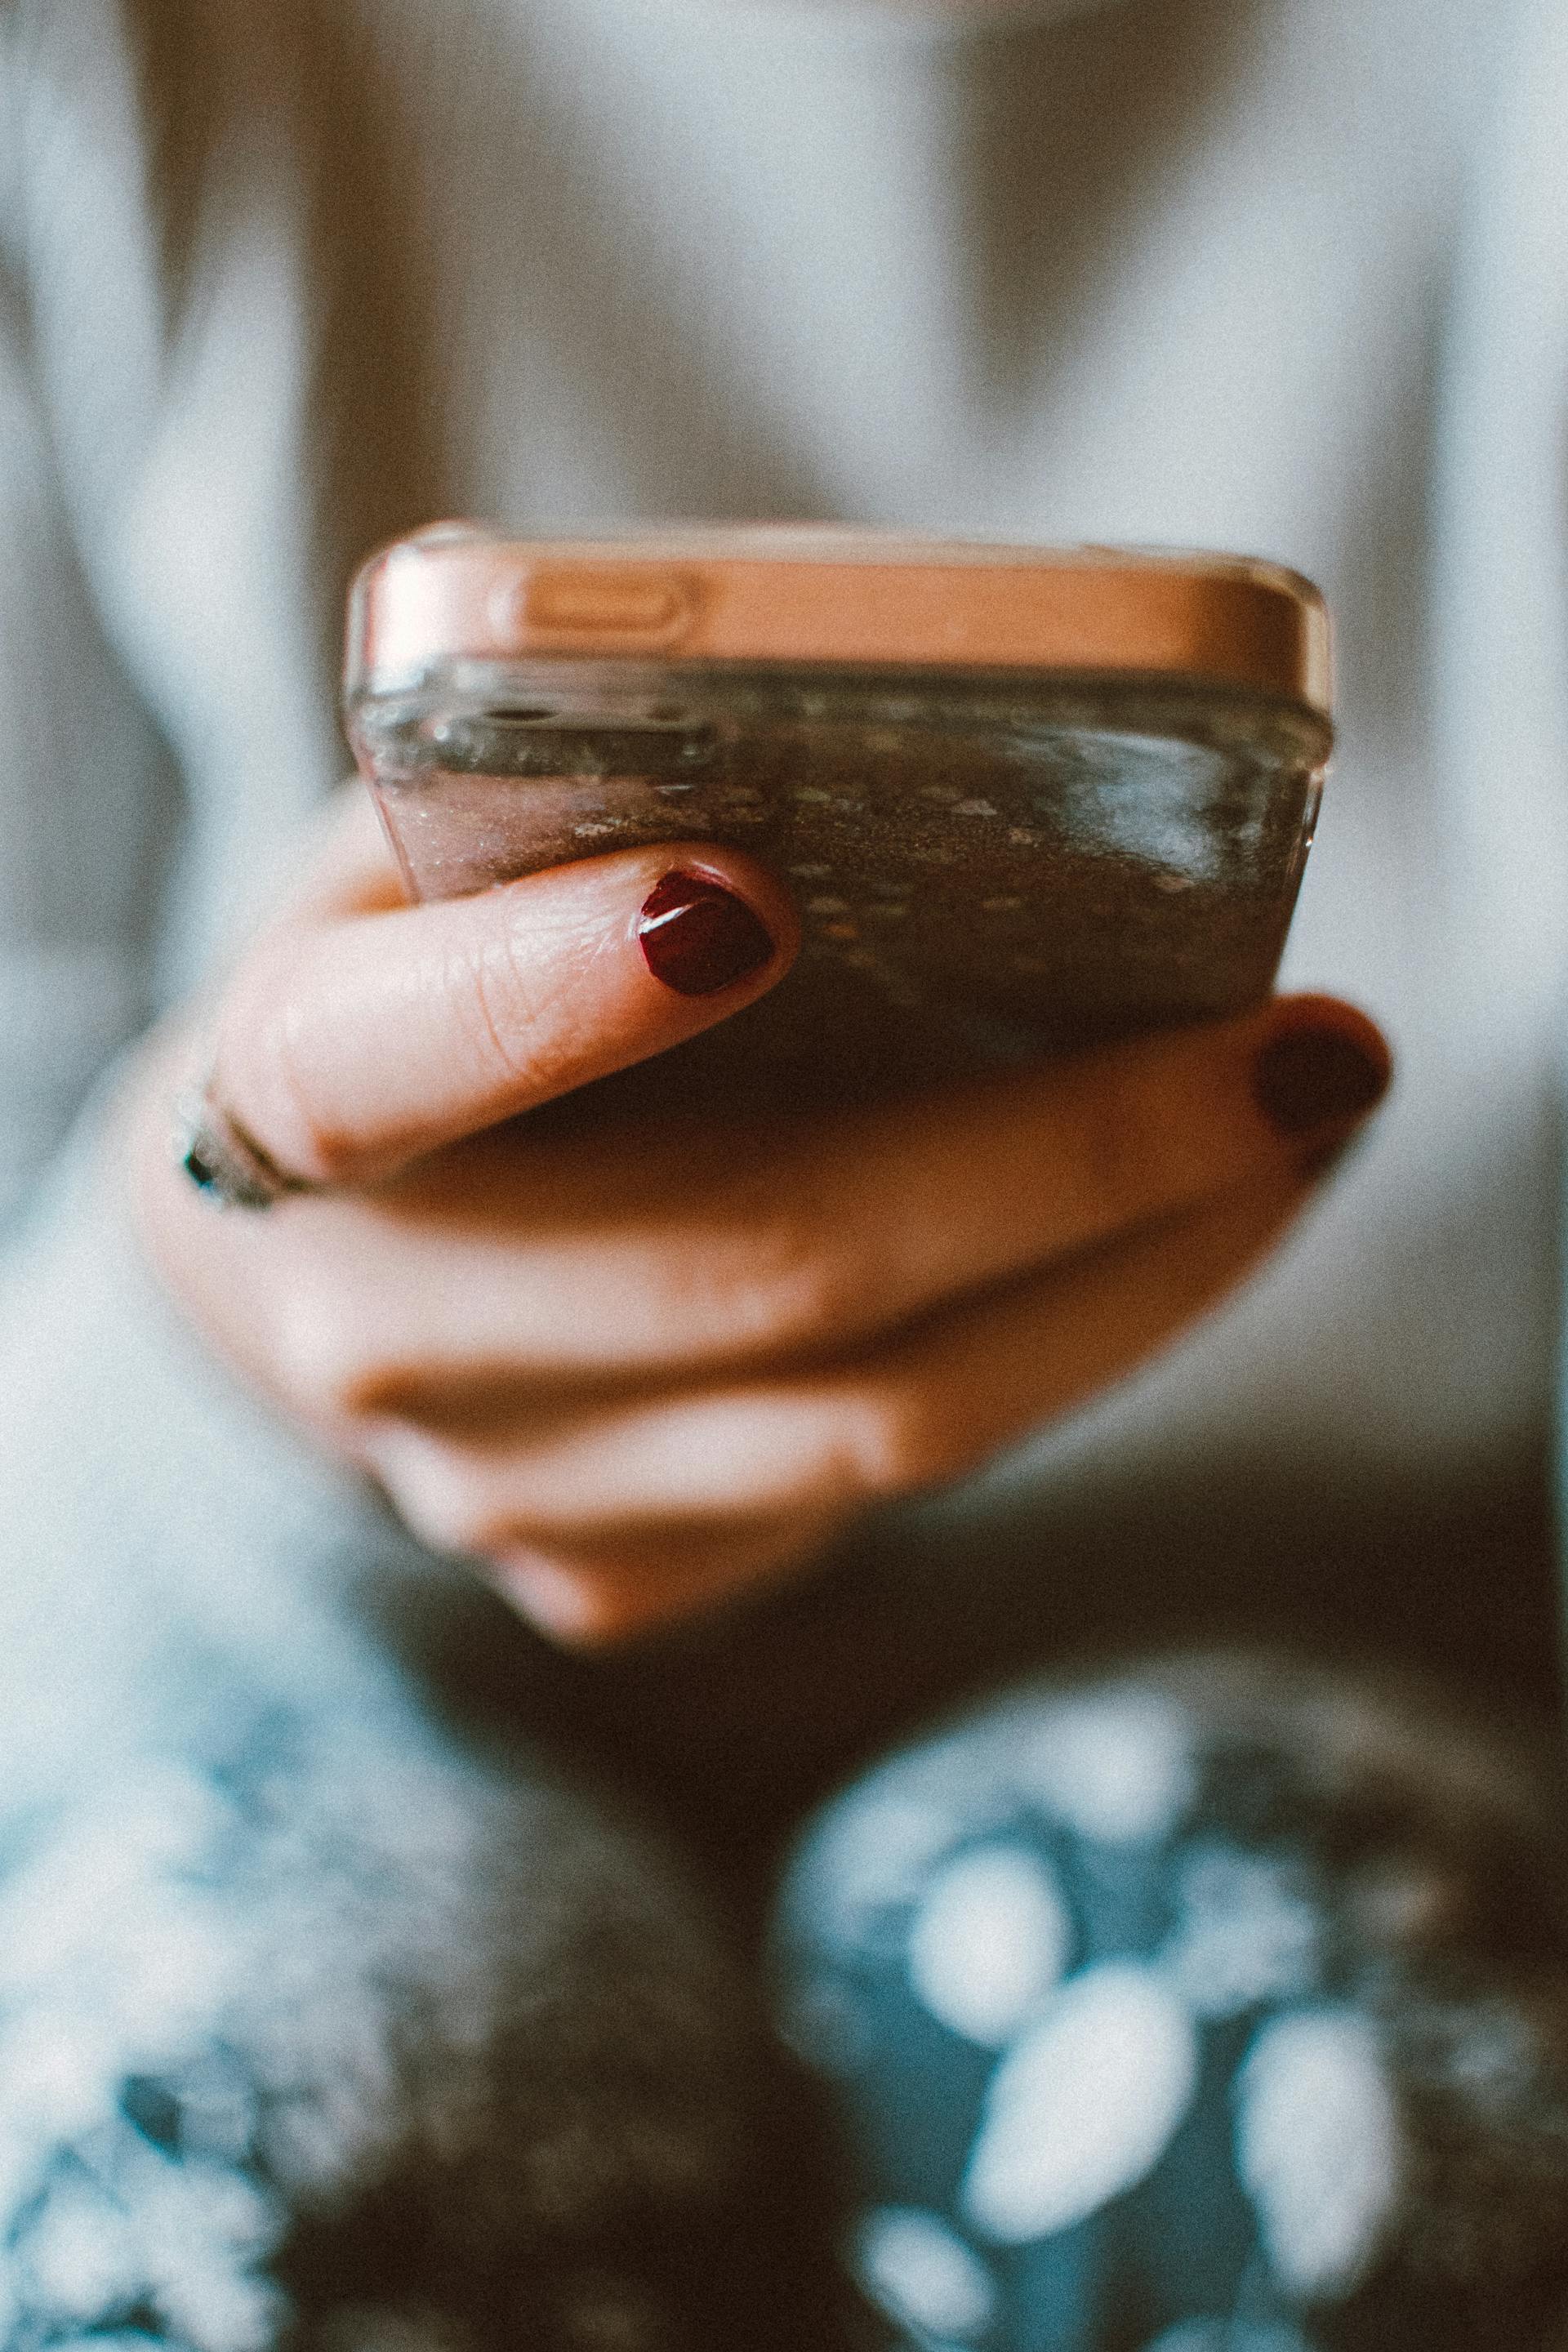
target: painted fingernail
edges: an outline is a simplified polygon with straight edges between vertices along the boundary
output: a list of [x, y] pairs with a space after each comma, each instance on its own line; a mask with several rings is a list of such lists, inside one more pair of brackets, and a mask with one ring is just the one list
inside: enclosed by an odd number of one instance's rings
[[1363, 1118], [1384, 1097], [1392, 1074], [1389, 1056], [1373, 1044], [1374, 1031], [1364, 1041], [1338, 1028], [1303, 1027], [1277, 1035], [1261, 1049], [1254, 1067], [1253, 1092], [1260, 1109], [1279, 1132], [1292, 1139]]
[[648, 968], [658, 981], [682, 995], [698, 996], [717, 992], [760, 970], [774, 954], [773, 941], [762, 920], [743, 898], [711, 879], [690, 871], [676, 870], [665, 876], [642, 905], [637, 937]]

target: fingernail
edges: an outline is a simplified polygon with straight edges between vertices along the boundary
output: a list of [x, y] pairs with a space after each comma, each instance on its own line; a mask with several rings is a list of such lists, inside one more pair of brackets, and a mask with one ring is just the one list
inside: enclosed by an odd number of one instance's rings
[[1254, 1067], [1253, 1092], [1260, 1109], [1279, 1132], [1292, 1139], [1363, 1118], [1383, 1098], [1389, 1083], [1392, 1068], [1387, 1055], [1342, 1030], [1325, 1027], [1304, 1027], [1279, 1034], [1261, 1049]]
[[761, 919], [746, 901], [724, 887], [699, 874], [676, 869], [663, 877], [641, 907], [638, 927], [639, 944], [649, 969], [661, 982], [683, 995], [699, 996], [719, 992], [760, 970], [774, 954], [773, 941]]

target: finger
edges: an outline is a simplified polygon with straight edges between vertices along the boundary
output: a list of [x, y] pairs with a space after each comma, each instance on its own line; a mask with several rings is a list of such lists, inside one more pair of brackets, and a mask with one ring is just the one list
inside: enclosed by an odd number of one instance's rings
[[727, 1600], [778, 1581], [823, 1546], [840, 1525], [836, 1516], [803, 1519], [666, 1522], [588, 1535], [578, 1544], [553, 1536], [549, 1549], [519, 1542], [484, 1563], [489, 1578], [528, 1622], [567, 1647], [594, 1648], [621, 1643], [708, 1612]]
[[379, 1178], [404, 1162], [675, 1045], [752, 1001], [783, 975], [795, 950], [797, 923], [784, 888], [742, 853], [706, 844], [649, 845], [536, 875], [466, 899], [345, 914], [342, 904], [378, 887], [362, 866], [334, 868], [302, 913], [269, 931], [235, 973], [219, 1014], [211, 1080], [218, 1099], [280, 1171], [307, 1181], [342, 1184]]
[[537, 1442], [455, 1442], [403, 1422], [380, 1425], [369, 1436], [369, 1458], [406, 1517], [437, 1549], [492, 1559], [521, 1549], [557, 1561], [565, 1547], [588, 1586], [625, 1587], [621, 1552], [660, 1524], [834, 1523], [873, 1504], [948, 1483], [1129, 1372], [1238, 1283], [1283, 1230], [1306, 1197], [1308, 1181], [1298, 1172], [1185, 1213], [1023, 1285], [933, 1318], [925, 1328], [805, 1376], [686, 1395], [555, 1431]]
[[770, 1150], [722, 1131], [642, 1140], [635, 1160], [574, 1146], [519, 1156], [504, 1139], [426, 1174], [382, 1204], [385, 1222], [352, 1233], [326, 1203], [319, 1213], [321, 1281], [354, 1286], [357, 1309], [326, 1321], [354, 1342], [358, 1364], [341, 1368], [345, 1403], [444, 1422], [527, 1413], [534, 1394], [560, 1385], [742, 1366], [847, 1347], [1225, 1192], [1289, 1177], [1364, 1118], [1388, 1083], [1389, 1050], [1366, 1016], [1332, 998], [1302, 995], [1230, 1022], [1142, 1040], [1016, 1076], [773, 1137]]

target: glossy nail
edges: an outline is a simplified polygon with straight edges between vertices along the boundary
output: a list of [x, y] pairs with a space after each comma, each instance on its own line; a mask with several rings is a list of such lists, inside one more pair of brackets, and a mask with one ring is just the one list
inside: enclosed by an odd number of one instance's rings
[[1366, 1117], [1386, 1093], [1391, 1076], [1391, 1060], [1369, 1024], [1364, 1037], [1338, 1027], [1302, 1026], [1276, 1034], [1259, 1052], [1253, 1072], [1253, 1093], [1260, 1108], [1279, 1132], [1293, 1139]]
[[638, 940], [648, 968], [658, 981], [682, 995], [697, 996], [718, 992], [762, 969], [774, 954], [773, 941], [761, 919], [744, 899], [715, 881], [694, 872], [675, 870], [663, 877], [643, 904], [638, 923]]

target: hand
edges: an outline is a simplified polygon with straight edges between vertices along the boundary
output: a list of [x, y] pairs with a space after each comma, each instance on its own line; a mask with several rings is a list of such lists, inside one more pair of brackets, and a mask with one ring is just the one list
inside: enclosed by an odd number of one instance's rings
[[[145, 1062], [132, 1109], [135, 1188], [150, 1256], [199, 1330], [287, 1416], [379, 1480], [410, 1527], [437, 1549], [475, 1559], [534, 1623], [574, 1644], [611, 1641], [699, 1609], [797, 1562], [868, 1507], [944, 1484], [1124, 1374], [1230, 1289], [1277, 1238], [1388, 1081], [1387, 1049], [1365, 1016], [1330, 998], [1286, 999], [1240, 1019], [1138, 1041], [899, 1104], [753, 1126], [677, 1118], [628, 1134], [542, 1136], [521, 1113], [680, 1041], [753, 1000], [786, 971], [797, 937], [787, 893], [754, 861], [710, 844], [636, 849], [533, 877], [471, 899], [409, 908], [370, 814], [358, 798], [341, 814], [300, 902], [254, 943], [204, 1025], [205, 1056], [187, 1024]], [[214, 1213], [168, 1160], [169, 1097], [206, 1062], [217, 1097], [281, 1170], [326, 1187], [258, 1215]], [[724, 893], [644, 937], [641, 908], [667, 875], [696, 872]], [[700, 964], [702, 938], [729, 955]]]

